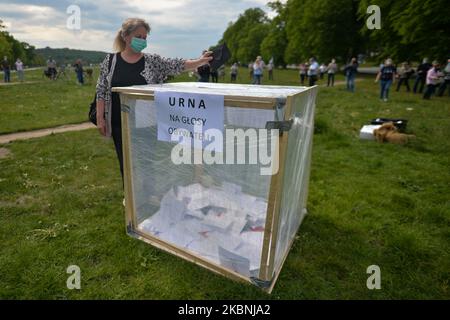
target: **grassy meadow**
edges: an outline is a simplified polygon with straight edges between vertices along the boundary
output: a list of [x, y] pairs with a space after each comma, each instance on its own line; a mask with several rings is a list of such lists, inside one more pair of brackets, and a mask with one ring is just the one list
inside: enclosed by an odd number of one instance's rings
[[[391, 100], [386, 103], [379, 100], [379, 86], [374, 84], [373, 77], [359, 77], [354, 94], [347, 92], [342, 84], [332, 88], [320, 87], [317, 102], [311, 178], [308, 205], [309, 215], [305, 218], [273, 292], [269, 295], [252, 286], [231, 281], [127, 236], [125, 230], [122, 183], [112, 141], [104, 139], [95, 129], [54, 135], [25, 141], [17, 141], [1, 146], [12, 152], [0, 162], [0, 299], [435, 299], [450, 299], [450, 251], [450, 98], [446, 97], [423, 101], [419, 95], [403, 92], [391, 92]], [[42, 78], [40, 69], [26, 73], [28, 83], [0, 87], [0, 133], [8, 133], [87, 121], [88, 106], [94, 95], [95, 81], [84, 86], [76, 86], [74, 73], [68, 71], [68, 79], [53, 82]], [[405, 146], [392, 145], [360, 140], [358, 136], [361, 126], [376, 117], [408, 118], [408, 131], [418, 138]], [[274, 81], [263, 80], [265, 84], [298, 85], [297, 71], [276, 69]], [[81, 267], [81, 290], [67, 290], [67, 266], [74, 264]], [[366, 268], [377, 264], [381, 270], [381, 290], [368, 290]], [[249, 83], [248, 72], [242, 68], [238, 83]], [[187, 73], [174, 81], [193, 81]]]

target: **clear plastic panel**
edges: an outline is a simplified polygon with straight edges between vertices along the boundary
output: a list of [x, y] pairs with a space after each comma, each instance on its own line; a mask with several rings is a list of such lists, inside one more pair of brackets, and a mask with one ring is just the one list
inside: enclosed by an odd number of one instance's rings
[[[158, 238], [175, 246], [247, 277], [258, 276], [259, 271], [271, 176], [260, 175], [260, 164], [225, 164], [203, 165], [186, 164], [176, 165], [171, 161], [171, 154], [174, 143], [157, 141], [156, 107], [154, 101], [127, 99], [123, 96], [122, 103], [129, 107], [129, 125], [131, 144], [132, 180], [137, 228], [141, 232]], [[225, 129], [240, 128], [264, 128], [267, 121], [274, 121], [274, 110], [266, 110], [225, 107]], [[246, 151], [256, 147], [245, 141]]]
[[282, 267], [283, 260], [287, 253], [306, 212], [306, 204], [308, 192], [308, 186], [310, 167], [311, 152], [314, 127], [314, 118], [315, 98], [317, 90], [314, 88], [295, 96], [293, 106], [293, 117], [294, 121], [291, 129], [289, 133], [282, 193], [277, 239], [274, 263], [275, 262], [274, 273]]

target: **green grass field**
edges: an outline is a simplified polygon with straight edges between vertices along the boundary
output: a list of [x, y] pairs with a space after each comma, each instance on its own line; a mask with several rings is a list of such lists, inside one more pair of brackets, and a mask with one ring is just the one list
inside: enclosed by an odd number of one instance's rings
[[[317, 105], [312, 167], [308, 207], [310, 213], [304, 220], [272, 295], [268, 295], [255, 287], [231, 281], [127, 236], [125, 230], [122, 184], [112, 142], [103, 138], [94, 130], [61, 134], [25, 141], [18, 141], [1, 146], [11, 151], [11, 155], [0, 162], [0, 299], [51, 299], [309, 299], [449, 299], [450, 257], [450, 181], [449, 177], [450, 125], [450, 98], [433, 98], [430, 102], [412, 94], [391, 92], [391, 102], [379, 102], [378, 87], [371, 78], [357, 82], [357, 93], [347, 93], [342, 85], [332, 88], [320, 87]], [[0, 132], [4, 133], [86, 121], [88, 106], [93, 96], [94, 84], [78, 87], [73, 79], [53, 83], [40, 79], [40, 72], [32, 71], [37, 83], [0, 87], [1, 105]], [[382, 116], [409, 118], [408, 131], [418, 138], [406, 147], [358, 140], [358, 132], [361, 126], [373, 118]], [[381, 290], [368, 291], [366, 268], [374, 264], [381, 267]], [[73, 263], [81, 268], [81, 290], [68, 290], [66, 268]], [[297, 73], [293, 71], [277, 71], [275, 84], [297, 84]], [[240, 83], [249, 82], [246, 71], [242, 70]], [[184, 75], [175, 81], [187, 81], [189, 76]]]

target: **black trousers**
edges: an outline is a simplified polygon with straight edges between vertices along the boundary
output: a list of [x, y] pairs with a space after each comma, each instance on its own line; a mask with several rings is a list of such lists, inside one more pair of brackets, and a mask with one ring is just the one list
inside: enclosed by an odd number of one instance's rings
[[306, 79], [306, 74], [300, 74], [301, 84], [304, 85], [305, 77]]
[[450, 78], [449, 80], [445, 80], [441, 85], [439, 88], [438, 95], [440, 97], [442, 97], [444, 94], [447, 88], [449, 88], [449, 96], [450, 94]]
[[428, 100], [428, 98], [429, 100], [434, 93], [435, 93], [435, 90], [437, 86], [438, 85], [428, 84], [426, 88], [426, 90], [424, 94], [423, 98]]
[[114, 143], [115, 148], [117, 157], [118, 157], [122, 179], [122, 182], [124, 186], [123, 166], [123, 159], [122, 140], [122, 136], [121, 125], [113, 124], [112, 125], [112, 136]]
[[335, 74], [329, 73], [328, 76], [328, 81], [327, 85], [329, 88], [330, 84], [332, 86], [334, 86], [335, 76]]
[[416, 92], [422, 93], [423, 91], [424, 86], [427, 78], [419, 76], [417, 77], [416, 77], [413, 90], [414, 93], [418, 93]]
[[313, 75], [309, 76], [309, 86], [313, 86], [317, 83], [316, 82], [318, 79], [317, 75]]
[[407, 78], [400, 78], [398, 83], [396, 91], [398, 92], [400, 89], [403, 83], [404, 85], [405, 83], [406, 89], [407, 87], [407, 92], [410, 92], [409, 79]]

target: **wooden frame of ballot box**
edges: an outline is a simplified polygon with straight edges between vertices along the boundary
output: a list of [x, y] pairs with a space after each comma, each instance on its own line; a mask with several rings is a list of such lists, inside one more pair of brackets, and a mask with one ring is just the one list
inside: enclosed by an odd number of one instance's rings
[[[204, 258], [187, 250], [138, 229], [137, 215], [134, 199], [135, 193], [133, 180], [132, 165], [131, 138], [129, 124], [129, 107], [123, 101], [136, 100], [154, 100], [156, 90], [167, 85], [158, 85], [123, 87], [116, 87], [111, 90], [120, 94], [122, 105], [121, 116], [123, 149], [124, 173], [125, 212], [127, 231], [129, 235], [148, 243], [156, 247], [222, 275], [235, 280], [251, 283], [270, 293], [273, 289], [277, 279], [295, 238], [296, 233], [306, 213], [306, 208], [314, 123], [315, 98], [319, 87], [253, 86], [249, 85], [219, 84], [220, 88], [230, 88], [231, 94], [233, 88], [246, 87], [249, 93], [244, 95], [224, 94], [224, 103], [225, 107], [273, 110], [282, 110], [276, 120], [267, 123], [266, 129], [278, 129], [280, 133], [278, 165], [279, 169], [277, 173], [271, 176], [261, 256], [261, 263], [258, 277], [248, 277]], [[296, 224], [290, 228], [290, 238], [283, 243], [283, 248], [279, 248], [279, 228], [281, 221], [288, 219], [281, 217], [284, 211], [283, 200], [284, 188], [293, 189], [300, 186], [299, 190], [294, 190], [295, 202], [299, 204], [289, 214], [299, 215], [295, 218]], [[286, 176], [285, 167], [287, 159], [296, 156], [302, 156], [301, 171], [298, 175], [300, 181], [292, 181], [286, 184], [284, 180], [289, 178], [290, 172]], [[302, 129], [301, 140], [296, 136], [290, 137], [290, 128], [298, 124]], [[251, 92], [252, 88], [261, 88], [271, 91], [270, 95], [261, 94], [252, 96]], [[292, 144], [298, 143], [295, 155], [288, 150], [290, 138]], [[277, 96], [276, 92], [281, 89], [290, 90], [288, 95]], [[173, 89], [183, 92], [185, 87], [181, 86], [177, 89], [177, 83], [170, 83]], [[215, 93], [215, 84], [206, 84], [210, 93]], [[197, 83], [191, 83], [193, 87], [203, 88]], [[202, 165], [198, 165], [195, 170], [202, 170]]]

